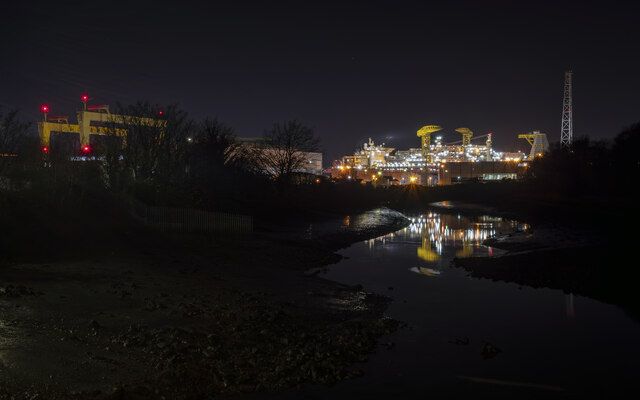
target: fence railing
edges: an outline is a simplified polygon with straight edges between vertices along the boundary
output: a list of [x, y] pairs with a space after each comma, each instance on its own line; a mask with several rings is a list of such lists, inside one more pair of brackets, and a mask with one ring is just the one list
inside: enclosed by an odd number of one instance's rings
[[123, 196], [120, 201], [127, 209], [132, 216], [142, 222], [146, 225], [162, 231], [221, 233], [251, 233], [253, 230], [253, 219], [251, 216], [236, 214], [217, 212], [211, 212], [200, 210], [187, 208], [165, 207], [149, 206], [132, 197], [127, 196]]

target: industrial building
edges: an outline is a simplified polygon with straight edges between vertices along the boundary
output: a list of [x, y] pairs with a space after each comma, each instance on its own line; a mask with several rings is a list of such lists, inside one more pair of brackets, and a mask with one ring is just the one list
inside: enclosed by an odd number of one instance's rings
[[[282, 156], [277, 153], [283, 153], [283, 150], [271, 147], [269, 145], [265, 138], [259, 137], [237, 137], [236, 140], [243, 148], [255, 154], [254, 161], [263, 165], [258, 166], [263, 169], [266, 173], [273, 175], [278, 173], [273, 167], [273, 163], [265, 162], [261, 162], [261, 160], [270, 159], [274, 160], [282, 159]], [[292, 158], [295, 159], [294, 167], [292, 172], [305, 174], [322, 175], [323, 171], [322, 165], [323, 157], [321, 152], [312, 152], [296, 151]]]
[[532, 159], [543, 154], [548, 148], [548, 141], [545, 134], [537, 131], [518, 136], [527, 140], [533, 147], [528, 155], [521, 152], [514, 153], [498, 152], [492, 148], [492, 132], [473, 139], [485, 139], [483, 144], [472, 144], [473, 133], [469, 128], [459, 128], [454, 130], [462, 135], [462, 141], [444, 144], [441, 136], [435, 136], [432, 142], [432, 134], [443, 129], [438, 125], [427, 125], [416, 132], [421, 141], [421, 147], [402, 150], [375, 144], [371, 139], [352, 155], [344, 157], [332, 165], [331, 176], [336, 179], [356, 180], [386, 185], [418, 184], [423, 185], [445, 185], [469, 181], [483, 181], [509, 179], [516, 179], [523, 174], [528, 162]]

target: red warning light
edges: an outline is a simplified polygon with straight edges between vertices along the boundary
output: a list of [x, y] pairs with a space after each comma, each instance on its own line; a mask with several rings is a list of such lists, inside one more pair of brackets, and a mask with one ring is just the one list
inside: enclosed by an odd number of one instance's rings
[[50, 150], [49, 149], [47, 146], [43, 146], [42, 149], [43, 152], [46, 153]]
[[86, 95], [82, 95], [81, 97], [81, 101], [85, 102], [88, 101], [88, 96]]
[[88, 153], [90, 150], [90, 146], [86, 145], [82, 147], [82, 151], [85, 153]]
[[163, 110], [159, 110], [158, 113], [158, 115], [162, 116], [164, 114]]
[[41, 111], [45, 113], [49, 112], [49, 108], [48, 105], [42, 105], [41, 107]]

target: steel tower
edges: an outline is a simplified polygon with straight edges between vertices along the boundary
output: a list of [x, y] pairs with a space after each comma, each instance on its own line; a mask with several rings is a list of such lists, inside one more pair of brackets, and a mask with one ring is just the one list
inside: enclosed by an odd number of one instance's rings
[[570, 70], [565, 73], [564, 89], [562, 122], [560, 144], [564, 148], [570, 148], [572, 143], [573, 133], [572, 103], [572, 75], [573, 71]]

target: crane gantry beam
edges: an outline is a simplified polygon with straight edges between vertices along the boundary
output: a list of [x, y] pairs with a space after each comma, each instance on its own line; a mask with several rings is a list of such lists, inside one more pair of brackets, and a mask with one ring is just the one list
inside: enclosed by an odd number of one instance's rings
[[[80, 133], [80, 125], [76, 124], [72, 124], [55, 122], [44, 121], [37, 124], [40, 141], [42, 147], [50, 147], [50, 136], [52, 132], [73, 133]], [[118, 136], [126, 136], [128, 130], [118, 128], [114, 129], [103, 127], [91, 126], [88, 128], [90, 134], [105, 135], [110, 134]], [[81, 140], [81, 146], [89, 145], [88, 136], [87, 134], [87, 140], [83, 143]]]
[[[469, 142], [473, 141], [471, 140], [476, 140], [484, 138], [489, 136], [493, 134], [492, 133], [488, 133], [490, 134], [487, 134], [476, 136], [469, 138]], [[464, 143], [464, 140], [458, 140], [456, 141], [444, 143], [445, 146], [452, 145], [461, 144], [459, 143]]]
[[[111, 123], [118, 125], [138, 125], [163, 127], [166, 125], [166, 121], [153, 118], [140, 117], [114, 114], [109, 114], [108, 107], [104, 113], [99, 112], [82, 110], [77, 112], [80, 137], [81, 146], [89, 145], [89, 134], [94, 133], [91, 128], [95, 128], [91, 124], [92, 122]], [[118, 136], [126, 136], [126, 130], [120, 130], [124, 132]]]

